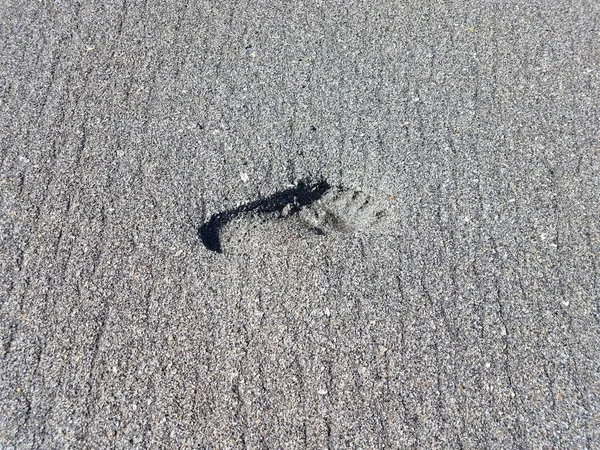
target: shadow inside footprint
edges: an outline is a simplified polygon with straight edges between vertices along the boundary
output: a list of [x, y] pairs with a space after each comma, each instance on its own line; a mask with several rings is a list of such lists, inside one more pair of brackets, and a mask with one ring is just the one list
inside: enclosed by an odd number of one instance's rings
[[275, 193], [270, 196], [252, 201], [238, 207], [215, 214], [199, 228], [199, 237], [207, 249], [215, 252], [222, 253], [222, 247], [220, 237], [221, 231], [227, 224], [241, 215], [266, 215], [276, 213], [288, 216], [296, 214], [304, 207], [310, 205], [323, 197], [330, 187], [326, 181], [321, 180], [316, 182], [301, 181], [295, 186]]

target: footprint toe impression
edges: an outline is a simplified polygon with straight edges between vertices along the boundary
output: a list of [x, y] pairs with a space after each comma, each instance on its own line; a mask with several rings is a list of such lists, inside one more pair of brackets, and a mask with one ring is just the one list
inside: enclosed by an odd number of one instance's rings
[[226, 253], [249, 242], [256, 242], [256, 235], [267, 233], [271, 241], [281, 241], [274, 236], [280, 233], [282, 240], [314, 236], [325, 236], [343, 233], [364, 233], [375, 232], [380, 233], [389, 227], [389, 215], [384, 206], [363, 192], [339, 187], [332, 187], [325, 181], [301, 181], [296, 186], [277, 192], [273, 195], [255, 200], [241, 206], [215, 214], [199, 227], [199, 237], [207, 249], [219, 253]]

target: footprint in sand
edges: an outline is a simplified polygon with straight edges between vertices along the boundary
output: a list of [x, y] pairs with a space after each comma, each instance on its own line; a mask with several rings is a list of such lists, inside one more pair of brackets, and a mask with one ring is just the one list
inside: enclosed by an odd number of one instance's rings
[[258, 199], [233, 209], [220, 212], [207, 219], [199, 229], [199, 237], [207, 249], [220, 253], [226, 253], [240, 245], [251, 240], [253, 234], [268, 232], [276, 241], [276, 234], [291, 235], [299, 238], [317, 235], [326, 237], [337, 234], [389, 234], [394, 216], [389, 203], [384, 200], [374, 198], [363, 192], [341, 187], [333, 187], [324, 181], [311, 182], [302, 181], [294, 186], [278, 192], [268, 197]]

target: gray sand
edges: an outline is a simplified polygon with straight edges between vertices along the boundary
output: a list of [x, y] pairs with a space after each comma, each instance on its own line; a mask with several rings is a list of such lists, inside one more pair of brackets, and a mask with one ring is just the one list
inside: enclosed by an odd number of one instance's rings
[[[600, 5], [597, 1], [419, 2], [192, 2], [32, 2], [5, 0], [0, 9], [0, 448], [366, 448], [600, 448], [600, 118]], [[359, 206], [324, 202], [349, 228], [319, 222], [316, 204], [290, 219], [245, 217], [227, 227], [227, 250], [219, 254], [204, 247], [197, 232], [207, 217], [274, 194], [302, 179], [319, 180], [373, 197], [388, 221], [380, 223], [357, 213]], [[326, 229], [322, 234], [309, 232], [299, 224], [314, 219]]]

